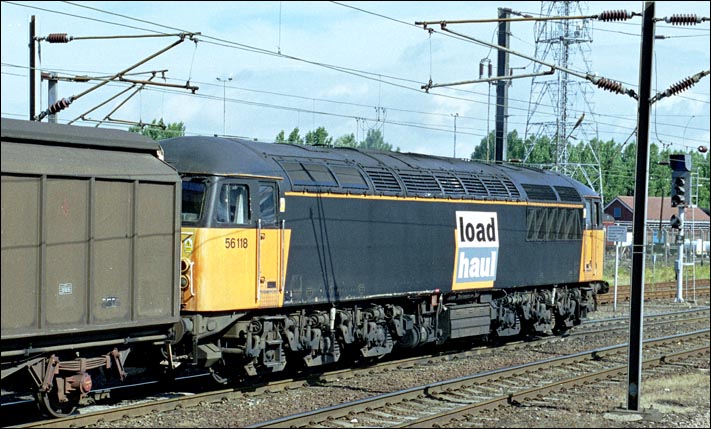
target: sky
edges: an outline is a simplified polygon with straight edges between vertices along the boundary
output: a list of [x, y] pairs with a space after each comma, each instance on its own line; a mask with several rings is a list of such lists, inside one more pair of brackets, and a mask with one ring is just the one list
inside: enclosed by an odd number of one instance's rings
[[[323, 126], [334, 139], [351, 133], [361, 141], [369, 130], [380, 130], [386, 142], [402, 151], [466, 158], [495, 126], [495, 86], [481, 82], [422, 90], [427, 83], [444, 84], [479, 79], [480, 63], [490, 61], [496, 74], [497, 52], [486, 44], [496, 43], [496, 22], [449, 23], [447, 29], [466, 36], [466, 40], [442, 30], [439, 24], [430, 25], [431, 33], [415, 22], [493, 19], [501, 6], [536, 17], [547, 14], [551, 2], [304, 2], [296, 1], [204, 2], [106, 1], [82, 2], [1, 2], [2, 37], [2, 117], [27, 120], [29, 113], [29, 21], [34, 14], [39, 38], [55, 33], [67, 33], [76, 39], [66, 44], [39, 42], [39, 69], [64, 77], [116, 75], [177, 42], [179, 33], [200, 33], [131, 70], [129, 78], [148, 80], [151, 71], [168, 70], [153, 80], [176, 87], [149, 86], [124, 102], [126, 95], [109, 100], [132, 84], [115, 81], [85, 93], [100, 82], [58, 82], [58, 98], [78, 97], [58, 115], [58, 122], [95, 127], [107, 115], [119, 121], [148, 122], [161, 118], [167, 123], [184, 122], [188, 135], [230, 135], [271, 142], [282, 129], [287, 135], [297, 126], [302, 135]], [[642, 17], [638, 16], [622, 22], [589, 21], [582, 29], [590, 41], [571, 45], [568, 73], [512, 79], [509, 89], [509, 132], [516, 130], [520, 136], [552, 133], [550, 125], [560, 121], [560, 93], [556, 91], [567, 78], [569, 91], [568, 124], [585, 115], [580, 127], [569, 134], [583, 142], [592, 138], [626, 142], [636, 127], [638, 102], [631, 97], [588, 85], [578, 75], [593, 74], [620, 82], [638, 93]], [[709, 143], [709, 76], [704, 76], [696, 85], [677, 95], [660, 99], [652, 106], [650, 141], [673, 151], [688, 151]], [[656, 36], [652, 86], [654, 94], [709, 68], [709, 22], [676, 27], [661, 21], [655, 25]], [[549, 20], [546, 27], [529, 22], [511, 22], [510, 65], [515, 76], [536, 73], [534, 58], [556, 64], [562, 45], [536, 42], [537, 36], [554, 33], [557, 25]], [[710, 2], [657, 1], [656, 18], [691, 13], [708, 19]], [[621, 10], [642, 14], [644, 2], [574, 2], [573, 14], [596, 15], [604, 11]], [[46, 109], [48, 81], [39, 81], [38, 108]], [[97, 36], [167, 35], [147, 38], [96, 38]], [[101, 127], [126, 129], [128, 125], [104, 122]], [[195, 93], [179, 86], [197, 86]]]

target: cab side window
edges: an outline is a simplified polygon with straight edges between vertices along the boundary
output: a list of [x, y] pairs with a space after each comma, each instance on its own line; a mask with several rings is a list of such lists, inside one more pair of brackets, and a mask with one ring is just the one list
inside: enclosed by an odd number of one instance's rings
[[268, 225], [277, 223], [276, 214], [276, 189], [274, 185], [260, 182], [259, 189], [259, 203], [262, 223]]
[[246, 186], [237, 184], [222, 184], [218, 193], [218, 198], [215, 210], [215, 219], [218, 223], [231, 224], [245, 224], [249, 222], [248, 211], [249, 198], [248, 197], [248, 189]]

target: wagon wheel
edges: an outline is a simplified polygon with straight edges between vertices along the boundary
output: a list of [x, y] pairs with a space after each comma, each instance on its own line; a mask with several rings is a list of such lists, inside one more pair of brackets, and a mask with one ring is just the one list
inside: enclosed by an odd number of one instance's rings
[[69, 395], [66, 402], [60, 402], [57, 393], [57, 389], [55, 388], [48, 392], [37, 392], [37, 402], [40, 410], [50, 416], [59, 418], [66, 417], [73, 414], [77, 410], [80, 399], [80, 395]]
[[221, 359], [210, 367], [209, 371], [213, 379], [217, 384], [222, 385], [226, 385], [231, 383], [234, 379], [234, 375], [230, 369], [225, 364], [224, 360]]

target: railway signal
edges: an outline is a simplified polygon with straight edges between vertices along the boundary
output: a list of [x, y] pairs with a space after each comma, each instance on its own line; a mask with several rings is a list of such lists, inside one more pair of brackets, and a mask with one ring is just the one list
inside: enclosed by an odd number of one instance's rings
[[669, 159], [672, 170], [672, 178], [671, 201], [672, 207], [678, 207], [678, 217], [674, 214], [670, 220], [670, 226], [675, 229], [679, 230], [677, 241], [679, 245], [678, 250], [678, 257], [675, 268], [677, 283], [677, 296], [674, 302], [684, 302], [682, 294], [683, 276], [684, 240], [684, 221], [685, 207], [687, 207], [687, 197], [686, 195], [687, 185], [690, 185], [692, 161], [690, 155], [680, 154], [671, 154]]
[[672, 180], [671, 197], [671, 201], [672, 207], [682, 206], [686, 206], [686, 197], [685, 193], [686, 187], [686, 179], [683, 174], [673, 175]]
[[670, 157], [670, 166], [672, 170], [671, 203], [673, 207], [684, 207], [687, 205], [686, 196], [687, 184], [690, 183], [691, 159], [690, 155], [678, 154], [672, 154]]

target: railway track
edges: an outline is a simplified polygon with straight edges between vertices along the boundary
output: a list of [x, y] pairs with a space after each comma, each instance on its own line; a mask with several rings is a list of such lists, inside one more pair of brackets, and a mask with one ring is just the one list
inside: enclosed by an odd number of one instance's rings
[[[279, 380], [238, 389], [225, 389], [201, 393], [187, 392], [178, 392], [172, 395], [156, 395], [142, 401], [136, 401], [132, 404], [59, 419], [27, 423], [17, 427], [80, 427], [104, 421], [109, 421], [190, 407], [206, 403], [224, 402], [231, 400], [241, 400], [269, 393], [302, 388], [311, 385], [328, 383], [334, 380], [343, 380], [365, 374], [375, 374], [390, 371], [396, 371], [421, 365], [430, 365], [450, 360], [472, 358], [491, 351], [492, 346], [483, 346], [469, 350], [435, 354], [424, 356], [402, 358], [388, 362], [383, 362], [363, 368], [352, 368], [330, 371], [326, 373], [294, 379]], [[645, 317], [645, 326], [666, 325], [673, 323], [678, 326], [685, 326], [699, 320], [709, 320], [709, 307], [699, 309], [679, 311]], [[627, 317], [587, 321], [569, 332], [568, 336], [597, 335], [604, 332], [626, 329]], [[497, 353], [514, 353], [518, 350], [531, 347], [531, 341], [515, 341], [495, 347]], [[551, 336], [538, 339], [535, 344], [560, 341], [560, 337]], [[80, 410], [84, 413], [92, 408]]]
[[[677, 286], [676, 282], [661, 282], [659, 283], [652, 283], [645, 285], [645, 289], [644, 294], [645, 300], [668, 299], [675, 299], [677, 291]], [[695, 291], [685, 285], [684, 292], [684, 296], [687, 301], [691, 299], [694, 294], [697, 297], [704, 297], [708, 298], [710, 294], [709, 279], [696, 280]], [[618, 285], [617, 298], [618, 302], [630, 301], [630, 284], [624, 285]], [[614, 294], [613, 287], [610, 285], [610, 291], [606, 294], [598, 295], [598, 304], [612, 304], [614, 300]]]
[[[677, 323], [690, 324], [698, 321], [709, 320], [710, 307], [703, 307], [699, 308], [684, 310], [649, 316], [645, 317], [645, 328], [672, 323]], [[579, 326], [569, 331], [565, 336], [570, 336], [587, 335], [606, 332], [610, 332], [618, 330], [627, 330], [629, 320], [629, 316], [625, 316], [599, 320], [586, 320]]]
[[[435, 427], [489, 409], [532, 401], [545, 402], [546, 395], [564, 389], [608, 379], [622, 377], [627, 373], [627, 343], [616, 346], [598, 349], [563, 357], [548, 359], [520, 366], [418, 387], [341, 405], [257, 424], [249, 427], [271, 428], [296, 427]], [[689, 356], [709, 355], [709, 329], [645, 341], [646, 356], [654, 356], [644, 360], [643, 365], [644, 370], [670, 362], [685, 361]]]

